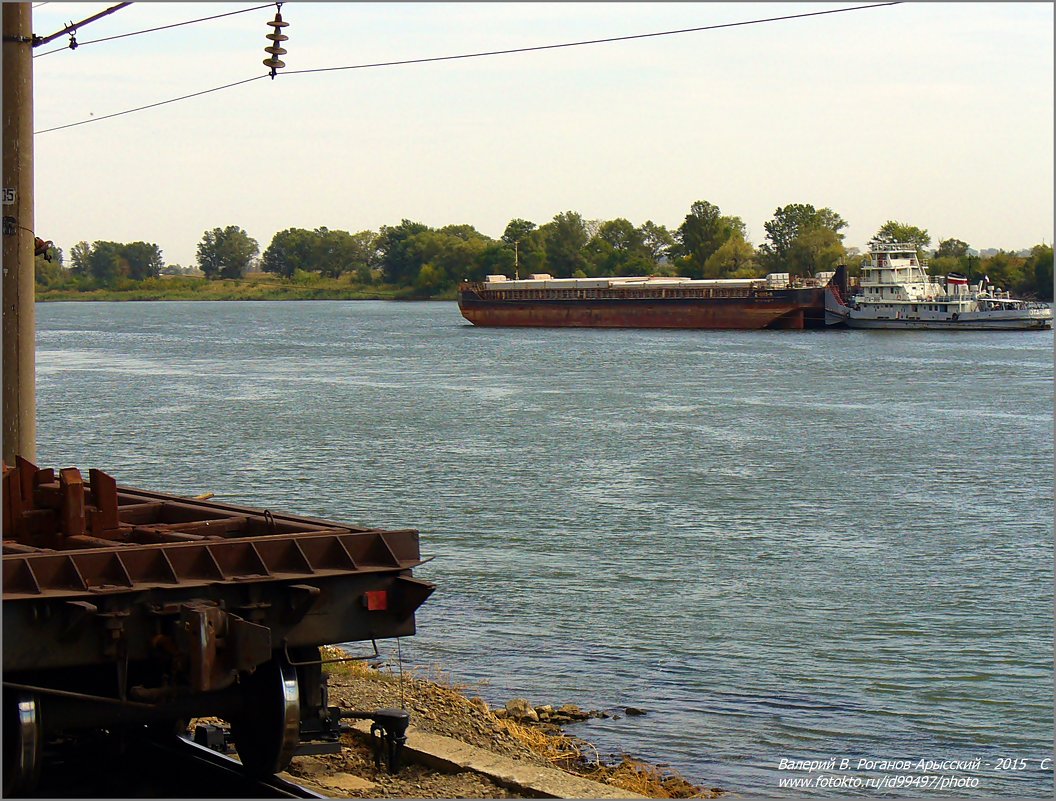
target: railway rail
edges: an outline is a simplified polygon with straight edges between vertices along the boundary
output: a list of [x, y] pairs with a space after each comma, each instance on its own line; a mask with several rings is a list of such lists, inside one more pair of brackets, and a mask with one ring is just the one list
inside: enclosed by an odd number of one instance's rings
[[411, 575], [422, 562], [416, 529], [384, 530], [119, 486], [109, 474], [93, 469], [86, 483], [76, 467], [53, 472], [20, 459], [3, 471], [3, 660], [4, 796], [32, 792], [40, 776], [43, 749], [51, 740], [91, 732], [171, 732], [194, 717], [218, 717], [228, 721], [243, 771], [261, 778], [280, 772], [307, 742], [318, 749], [337, 747], [343, 710], [329, 705], [320, 646], [414, 635], [416, 611], [436, 587]]
[[52, 769], [45, 772], [32, 796], [56, 798], [195, 798], [325, 798], [320, 794], [277, 776], [255, 776], [246, 772], [238, 761], [184, 738], [157, 739], [148, 737], [123, 740], [115, 736], [99, 732], [50, 746], [48, 758]]

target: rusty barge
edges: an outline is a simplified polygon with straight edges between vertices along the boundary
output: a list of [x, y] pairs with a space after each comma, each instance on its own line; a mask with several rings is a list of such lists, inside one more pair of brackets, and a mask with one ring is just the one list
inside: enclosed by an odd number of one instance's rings
[[218, 717], [226, 720], [245, 771], [262, 776], [282, 771], [295, 753], [322, 753], [338, 749], [341, 718], [371, 716], [395, 743], [406, 727], [406, 713], [384, 709], [377, 716], [329, 707], [320, 646], [407, 636], [415, 633], [415, 612], [436, 587], [411, 575], [421, 563], [418, 531], [377, 529], [118, 486], [108, 474], [93, 469], [86, 483], [77, 469], [43, 470], [20, 458], [3, 473], [3, 757], [5, 797], [30, 792], [39, 774], [45, 742], [90, 730], [125, 731], [129, 737], [172, 736], [193, 717]]
[[464, 281], [458, 289], [460, 314], [476, 326], [509, 326], [696, 329], [802, 329], [825, 328], [825, 293], [828, 282], [846, 274], [837, 271], [802, 280], [786, 273], [774, 273], [759, 279], [698, 279], [650, 276], [567, 279], [556, 279], [547, 274], [534, 274], [523, 280], [511, 280], [502, 275], [490, 275], [483, 281]]

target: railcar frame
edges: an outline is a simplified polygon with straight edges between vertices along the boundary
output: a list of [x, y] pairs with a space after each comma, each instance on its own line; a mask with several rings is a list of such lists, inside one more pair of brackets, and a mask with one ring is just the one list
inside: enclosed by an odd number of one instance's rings
[[284, 769], [305, 738], [336, 742], [340, 710], [328, 706], [319, 648], [325, 645], [414, 635], [416, 611], [436, 587], [411, 575], [422, 562], [417, 530], [381, 530], [119, 486], [108, 474], [93, 469], [86, 484], [77, 469], [43, 470], [21, 459], [3, 475], [3, 654], [4, 796], [31, 788], [39, 770], [41, 745], [48, 736], [91, 728], [169, 731], [191, 717], [214, 716], [230, 720], [239, 758], [253, 773], [268, 774]]

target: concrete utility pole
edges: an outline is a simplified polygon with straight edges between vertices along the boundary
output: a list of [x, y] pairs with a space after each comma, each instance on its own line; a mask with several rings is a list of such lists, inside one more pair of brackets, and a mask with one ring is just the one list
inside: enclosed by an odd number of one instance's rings
[[33, 462], [36, 457], [34, 258], [33, 134], [32, 26], [31, 2], [4, 3], [2, 7], [2, 136], [3, 140], [2, 181], [3, 205], [2, 256], [2, 413], [3, 460], [10, 465], [17, 454]]

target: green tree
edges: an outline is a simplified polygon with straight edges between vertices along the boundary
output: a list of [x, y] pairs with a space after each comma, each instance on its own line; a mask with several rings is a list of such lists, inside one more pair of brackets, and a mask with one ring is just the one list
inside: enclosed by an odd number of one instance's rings
[[841, 260], [845, 251], [838, 234], [830, 228], [820, 227], [801, 232], [792, 242], [787, 255], [787, 263], [791, 272], [804, 276], [812, 276], [818, 272], [834, 270]]
[[208, 279], [227, 278], [239, 278], [244, 275], [259, 251], [258, 243], [238, 226], [230, 225], [223, 229], [215, 228], [204, 233], [196, 252], [199, 267]]
[[68, 280], [70, 273], [64, 266], [63, 250], [53, 245], [49, 254], [52, 258], [48, 259], [44, 254], [34, 256], [35, 285], [43, 288], [62, 285]]
[[97, 241], [92, 244], [87, 261], [87, 275], [103, 286], [115, 284], [117, 279], [127, 274], [127, 265], [123, 257], [123, 245], [117, 242], [105, 241]]
[[1027, 270], [1033, 273], [1033, 284], [1029, 292], [1042, 300], [1052, 301], [1054, 296], [1053, 275], [1054, 252], [1052, 246], [1040, 244], [1034, 246], [1025, 266]]
[[470, 226], [449, 226], [439, 230], [431, 229], [418, 232], [406, 240], [405, 247], [408, 263], [417, 265], [415, 276], [412, 283], [417, 294], [434, 294], [452, 287], [462, 278], [478, 279], [484, 276], [484, 253], [493, 253], [499, 243], [484, 236]]
[[442, 267], [431, 263], [424, 263], [420, 269], [418, 275], [415, 280], [415, 287], [421, 294], [432, 294], [440, 291], [450, 283], [450, 277]]
[[932, 256], [928, 262], [928, 273], [935, 276], [943, 276], [952, 272], [956, 272], [966, 274], [968, 270], [968, 256], [960, 258], [952, 256]]
[[466, 241], [476, 241], [487, 240], [487, 237], [475, 229], [472, 225], [464, 224], [451, 224], [443, 227], [439, 229], [440, 233]]
[[703, 278], [742, 278], [755, 277], [759, 272], [754, 248], [745, 239], [739, 231], [733, 233], [709, 258], [705, 264]]
[[675, 245], [675, 239], [665, 226], [648, 220], [638, 228], [638, 236], [650, 258], [657, 263], [671, 255], [672, 249]]
[[545, 243], [546, 261], [550, 273], [557, 277], [570, 277], [578, 270], [583, 270], [588, 266], [582, 250], [590, 239], [586, 224], [581, 215], [573, 211], [556, 214], [553, 220], [544, 226], [546, 237]]
[[77, 243], [71, 248], [70, 259], [71, 263], [70, 268], [71, 274], [86, 277], [90, 275], [89, 262], [92, 249], [88, 242], [82, 241]]
[[[769, 241], [762, 244], [759, 249], [760, 260], [765, 269], [772, 272], [794, 269], [789, 262], [790, 252], [796, 239], [803, 234], [819, 229], [827, 229], [833, 232], [842, 245], [843, 235], [838, 232], [847, 225], [840, 215], [828, 208], [817, 209], [809, 204], [789, 204], [776, 210], [772, 219], [763, 225]], [[805, 249], [810, 250], [810, 244]]]
[[516, 242], [526, 242], [531, 234], [537, 229], [536, 224], [527, 220], [515, 218], [508, 223], [501, 237], [502, 241], [512, 246]]
[[579, 269], [583, 276], [634, 275], [651, 274], [655, 264], [642, 240], [641, 231], [623, 217], [599, 223], [595, 233], [582, 251], [585, 257], [587, 264]]
[[746, 231], [743, 221], [739, 217], [722, 215], [720, 208], [706, 201], [698, 201], [692, 204], [689, 212], [675, 234], [677, 254], [682, 257], [686, 273], [692, 277], [703, 277], [708, 259], [727, 241], [737, 233], [744, 239]]
[[1000, 251], [988, 258], [982, 260], [973, 280], [987, 275], [991, 284], [1019, 295], [1034, 285], [1034, 273], [1026, 269], [1027, 260], [1017, 255], [1013, 252]]
[[428, 226], [404, 218], [398, 226], [382, 226], [379, 233], [377, 245], [379, 254], [379, 263], [386, 281], [398, 285], [411, 285], [418, 276], [422, 263], [408, 247], [409, 240], [417, 234], [430, 230]]
[[889, 239], [898, 242], [907, 242], [915, 245], [919, 256], [930, 245], [931, 239], [926, 229], [921, 228], [904, 223], [888, 220], [878, 231], [875, 238]]
[[373, 279], [373, 270], [380, 265], [380, 255], [378, 251], [378, 235], [374, 232], [365, 230], [350, 235], [350, 240], [347, 245], [347, 269], [355, 273], [357, 280], [361, 283], [371, 283]]
[[641, 252], [644, 247], [639, 230], [629, 221], [624, 218], [619, 218], [603, 222], [598, 226], [596, 237], [610, 245], [614, 251], [625, 253]]
[[121, 255], [129, 278], [139, 281], [159, 276], [164, 265], [162, 253], [157, 244], [139, 241], [126, 244], [122, 247]]
[[[546, 231], [537, 227], [535, 223], [523, 219], [515, 218], [508, 223], [500, 240], [505, 243], [514, 257], [511, 261], [511, 265], [516, 265], [517, 273], [522, 276], [533, 273], [547, 272]], [[515, 271], [511, 268], [507, 272], [512, 275]]]
[[331, 230], [325, 227], [321, 227], [312, 232], [313, 239], [312, 256], [312, 267], [325, 277], [335, 278], [347, 272], [356, 271], [362, 260], [370, 258], [370, 254], [363, 251], [363, 240], [344, 230]]
[[958, 239], [953, 238], [940, 241], [939, 245], [934, 254], [935, 257], [951, 257], [959, 259], [966, 257], [969, 248], [968, 244]]
[[954, 272], [965, 274], [970, 273], [969, 254], [969, 245], [961, 240], [951, 238], [940, 242], [928, 261], [928, 271], [930, 275], [941, 276]]
[[285, 278], [291, 278], [297, 270], [307, 271], [310, 267], [314, 240], [312, 232], [299, 228], [290, 228], [275, 233], [261, 260], [261, 269], [265, 272], [277, 274]]
[[867, 255], [861, 252], [858, 247], [845, 248], [845, 250], [842, 262], [847, 268], [849, 276], [856, 277], [860, 277], [861, 273], [861, 266], [867, 259]]
[[510, 276], [514, 275], [515, 254], [513, 249], [502, 240], [488, 242], [477, 255], [474, 263], [468, 266], [461, 277], [470, 280], [481, 280], [487, 275], [493, 275], [497, 274]]

